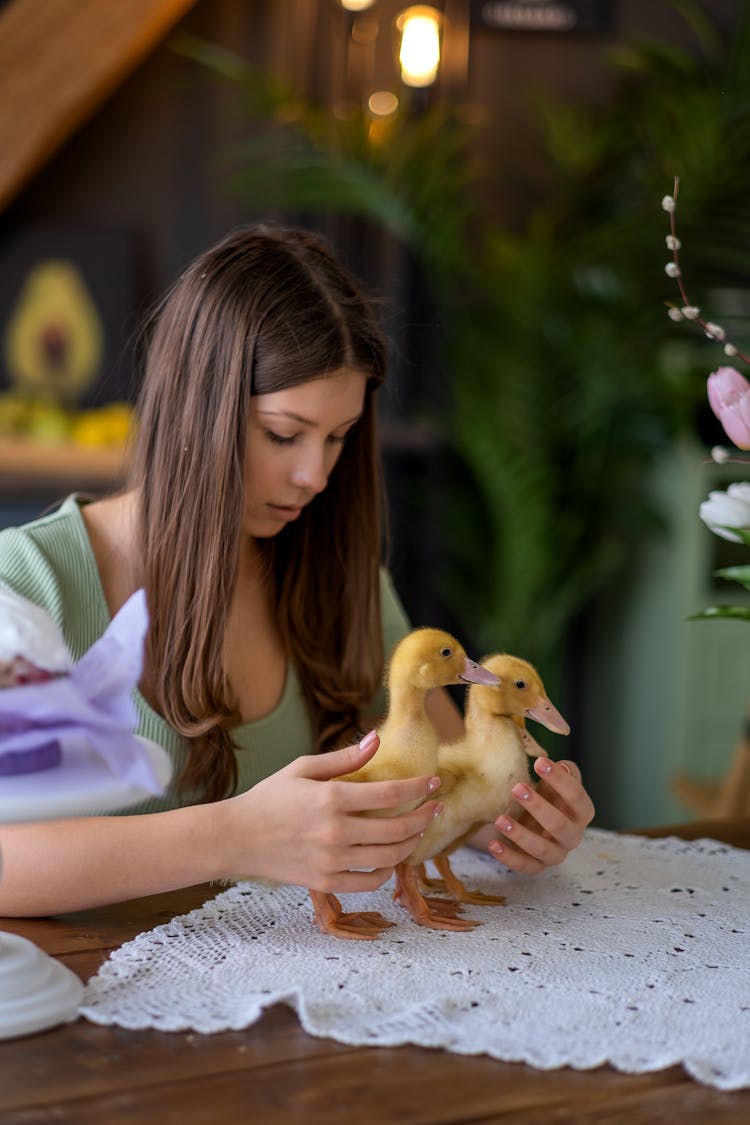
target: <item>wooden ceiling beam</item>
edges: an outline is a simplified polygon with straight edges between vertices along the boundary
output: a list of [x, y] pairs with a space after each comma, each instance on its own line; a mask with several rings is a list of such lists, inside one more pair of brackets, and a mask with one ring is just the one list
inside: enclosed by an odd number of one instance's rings
[[192, 7], [196, 0], [16, 0], [8, 0], [0, 9], [0, 211], [4, 209], [46, 162], [158, 44], [179, 19]]

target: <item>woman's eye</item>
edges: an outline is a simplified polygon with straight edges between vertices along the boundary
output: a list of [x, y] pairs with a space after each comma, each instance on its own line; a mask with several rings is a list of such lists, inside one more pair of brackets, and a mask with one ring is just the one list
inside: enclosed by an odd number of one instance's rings
[[267, 429], [266, 434], [267, 438], [273, 443], [279, 445], [288, 446], [294, 443], [297, 435], [289, 436], [281, 435]]
[[345, 443], [351, 432], [351, 429], [342, 435], [329, 435], [328, 440], [329, 444], [337, 446], [341, 446]]

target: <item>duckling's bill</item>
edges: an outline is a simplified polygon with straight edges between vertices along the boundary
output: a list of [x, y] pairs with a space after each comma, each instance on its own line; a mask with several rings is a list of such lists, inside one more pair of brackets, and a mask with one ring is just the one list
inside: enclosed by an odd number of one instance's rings
[[570, 734], [570, 726], [561, 714], [554, 706], [548, 698], [544, 698], [541, 702], [526, 710], [526, 716], [540, 723], [553, 732], [565, 735]]
[[471, 660], [467, 657], [463, 671], [459, 675], [459, 679], [467, 683], [473, 683], [488, 686], [497, 686], [501, 682], [500, 678], [483, 666]]

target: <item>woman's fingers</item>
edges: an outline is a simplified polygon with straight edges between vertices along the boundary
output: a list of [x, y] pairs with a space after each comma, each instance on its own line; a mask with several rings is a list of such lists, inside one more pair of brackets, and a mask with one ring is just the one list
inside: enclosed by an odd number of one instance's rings
[[335, 781], [331, 783], [331, 789], [339, 800], [342, 811], [357, 812], [395, 810], [415, 802], [423, 802], [426, 798], [438, 793], [441, 782], [439, 777], [421, 776], [402, 780], [394, 780], [379, 782]]
[[430, 802], [420, 808], [402, 816], [391, 818], [372, 818], [355, 815], [348, 818], [342, 834], [348, 838], [348, 844], [342, 839], [329, 856], [329, 880], [334, 879], [329, 887], [320, 887], [316, 889], [365, 890], [382, 884], [392, 873], [394, 868], [411, 854], [420, 841], [427, 827], [442, 810], [442, 804]]
[[341, 871], [330, 877], [321, 879], [318, 884], [311, 887], [311, 889], [335, 894], [350, 893], [358, 893], [376, 890], [386, 882], [393, 873], [392, 867], [382, 869]]
[[370, 845], [356, 845], [349, 850], [346, 870], [355, 871], [374, 869], [388, 870], [388, 874], [392, 874], [394, 868], [405, 860], [415, 849], [421, 838], [421, 833], [418, 833], [395, 844]]
[[525, 826], [518, 820], [503, 814], [496, 823], [500, 839], [490, 844], [490, 851], [509, 867], [527, 872], [533, 872], [562, 863], [571, 849], [560, 841]]
[[398, 844], [413, 837], [419, 837], [442, 811], [442, 803], [435, 801], [429, 801], [412, 811], [395, 817], [370, 817], [357, 815], [349, 819], [348, 826], [352, 843], [364, 845], [387, 845]]
[[376, 731], [371, 730], [359, 742], [344, 748], [323, 754], [302, 756], [294, 761], [289, 771], [312, 780], [322, 781], [331, 780], [339, 776], [359, 769], [371, 759], [379, 747], [379, 738]]
[[[580, 842], [583, 826], [565, 810], [549, 801], [532, 786], [523, 784], [514, 786], [512, 792], [525, 814], [519, 820], [533, 834], [539, 834], [540, 828], [543, 835], [570, 850]], [[508, 821], [510, 817], [500, 817], [500, 821]]]
[[518, 817], [503, 815], [494, 823], [500, 838], [489, 843], [489, 850], [508, 867], [523, 873], [536, 873], [547, 867], [561, 864], [569, 853], [580, 844], [586, 826], [593, 818], [595, 808], [581, 782], [579, 769], [571, 762], [557, 762], [541, 757], [535, 761], [534, 768], [541, 780], [537, 786], [518, 784], [511, 790], [522, 811]]
[[592, 801], [582, 784], [580, 772], [575, 763], [566, 761], [554, 762], [547, 758], [541, 757], [534, 762], [534, 769], [541, 780], [535, 791], [554, 804], [564, 808], [576, 822], [585, 826], [593, 819], [595, 811]]

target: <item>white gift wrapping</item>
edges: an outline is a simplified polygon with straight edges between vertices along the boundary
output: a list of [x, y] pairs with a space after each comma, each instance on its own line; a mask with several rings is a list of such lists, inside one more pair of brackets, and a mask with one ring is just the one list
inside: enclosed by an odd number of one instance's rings
[[[114, 776], [151, 794], [161, 794], [165, 787], [144, 744], [132, 733], [139, 719], [132, 696], [142, 672], [144, 639], [149, 621], [145, 592], [140, 589], [124, 603], [105, 631], [68, 672], [50, 680], [6, 687], [0, 691], [0, 789], [5, 774], [24, 773], [24, 758], [31, 760], [40, 750], [57, 746], [59, 755], [56, 766], [79, 756], [82, 745], [104, 762]], [[0, 630], [3, 634], [4, 654], [33, 657], [35, 662], [44, 660], [39, 650], [52, 645], [56, 667], [63, 668], [64, 660], [54, 645], [63, 643], [58, 629], [43, 610], [8, 590], [0, 590]], [[15, 651], [19, 644], [27, 645], [23, 650]]]
[[137, 937], [113, 953], [87, 987], [81, 1013], [91, 1021], [125, 1027], [209, 1033], [248, 1027], [272, 1004], [289, 1004], [308, 1033], [353, 1045], [394, 1046], [408, 1043], [526, 1063], [544, 1069], [568, 1066], [584, 1070], [608, 1063], [622, 1072], [643, 1073], [679, 1064], [698, 1081], [726, 1090], [750, 1086], [750, 853], [709, 840], [648, 839], [589, 828], [582, 844], [561, 866], [534, 877], [512, 875], [488, 856], [464, 848], [453, 857], [453, 866], [469, 886], [507, 895], [507, 905], [465, 908], [482, 926], [468, 933], [451, 933], [418, 927], [392, 898], [392, 882], [375, 893], [343, 896], [344, 909], [378, 910], [397, 925], [372, 942], [340, 940], [317, 931], [305, 889], [244, 882], [224, 891], [198, 909]]

